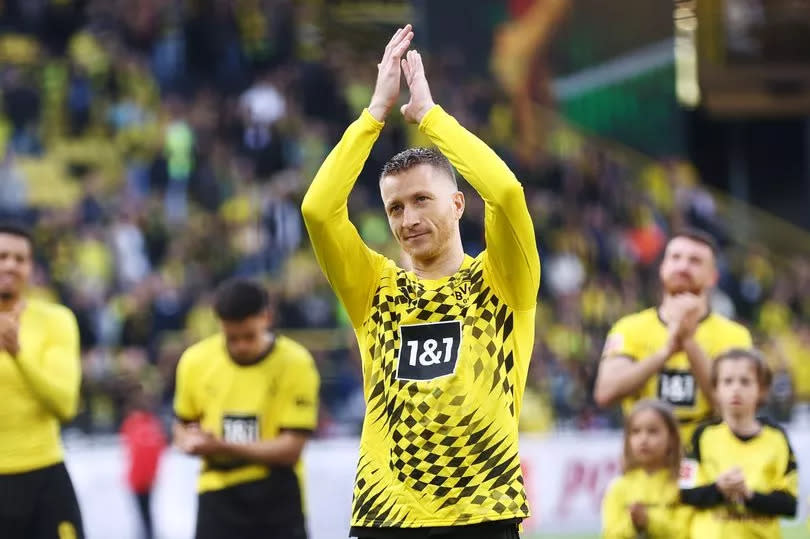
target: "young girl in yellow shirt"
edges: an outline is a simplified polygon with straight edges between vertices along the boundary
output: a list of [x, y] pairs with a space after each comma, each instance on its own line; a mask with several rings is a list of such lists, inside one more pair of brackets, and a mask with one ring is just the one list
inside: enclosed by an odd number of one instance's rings
[[603, 500], [602, 513], [602, 538], [607, 539], [687, 539], [692, 509], [680, 504], [679, 497], [678, 477], [681, 461], [681, 444], [677, 422], [667, 404], [652, 400], [643, 400], [636, 404], [626, 420], [624, 432], [624, 473], [611, 484]]

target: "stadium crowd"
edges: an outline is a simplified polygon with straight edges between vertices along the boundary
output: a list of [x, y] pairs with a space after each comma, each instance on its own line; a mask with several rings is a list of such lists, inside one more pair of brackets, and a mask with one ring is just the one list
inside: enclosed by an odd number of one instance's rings
[[[318, 23], [317, 2], [141, 0], [137, 2], [4, 2], [0, 8], [0, 215], [32, 225], [37, 248], [36, 294], [59, 299], [72, 309], [79, 320], [83, 358], [83, 408], [74, 425], [87, 433], [116, 431], [129, 401], [141, 386], [169, 416], [175, 364], [185, 346], [217, 330], [210, 295], [216, 283], [231, 275], [263, 278], [275, 300], [278, 327], [308, 336], [322, 376], [321, 436], [358, 432], [363, 415], [361, 374], [349, 324], [315, 262], [300, 219], [300, 200], [319, 165], [344, 128], [368, 103], [375, 74], [368, 52], [326, 38]], [[788, 420], [796, 402], [810, 403], [810, 301], [800, 292], [810, 287], [810, 260], [781, 253], [774, 257], [764, 245], [735, 245], [710, 193], [702, 188], [692, 166], [680, 160], [663, 160], [638, 170], [615, 151], [585, 140], [550, 137], [555, 151], [527, 162], [513, 154], [512, 107], [490, 79], [469, 75], [457, 55], [434, 53], [429, 68], [434, 95], [460, 122], [482, 136], [510, 165], [524, 184], [540, 245], [543, 270], [535, 349], [522, 417], [524, 431], [617, 426], [616, 414], [598, 410], [591, 399], [595, 372], [607, 328], [624, 314], [656, 302], [658, 259], [669, 232], [687, 224], [708, 230], [722, 243], [721, 279], [713, 307], [747, 323], [777, 372], [770, 406], [779, 419]], [[394, 258], [398, 256], [376, 191], [381, 165], [402, 147], [425, 143], [416, 130], [393, 118], [376, 145], [349, 204], [365, 242]], [[467, 253], [474, 255], [483, 248], [483, 203], [470, 196], [461, 232]]]

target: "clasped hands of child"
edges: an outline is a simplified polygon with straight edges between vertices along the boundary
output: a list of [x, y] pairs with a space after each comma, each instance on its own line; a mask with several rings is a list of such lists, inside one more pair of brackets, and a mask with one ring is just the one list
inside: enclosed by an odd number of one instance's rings
[[742, 503], [753, 496], [753, 492], [746, 484], [745, 478], [742, 469], [738, 466], [734, 466], [718, 476], [716, 480], [716, 486], [726, 499], [733, 503]]

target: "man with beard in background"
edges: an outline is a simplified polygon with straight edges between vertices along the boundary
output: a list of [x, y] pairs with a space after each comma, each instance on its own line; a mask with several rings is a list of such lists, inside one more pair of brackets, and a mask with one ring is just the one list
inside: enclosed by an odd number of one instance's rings
[[711, 416], [713, 408], [713, 392], [710, 378], [711, 360], [730, 348], [751, 348], [751, 335], [746, 328], [712, 311], [710, 304], [711, 293], [718, 280], [716, 264], [716, 245], [712, 237], [699, 230], [687, 230], [674, 235], [668, 242], [659, 271], [663, 297], [659, 305], [624, 317], [613, 326], [607, 336], [595, 386], [594, 397], [598, 405], [607, 406], [621, 400], [625, 413], [640, 399], [657, 398], [671, 405], [681, 427], [681, 439], [686, 443], [697, 425]]

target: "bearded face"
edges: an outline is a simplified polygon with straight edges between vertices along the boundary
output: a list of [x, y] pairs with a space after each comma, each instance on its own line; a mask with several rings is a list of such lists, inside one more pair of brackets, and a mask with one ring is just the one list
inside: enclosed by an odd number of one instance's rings
[[659, 272], [660, 279], [665, 292], [671, 295], [682, 293], [691, 293], [699, 295], [716, 284], [717, 278], [717, 272], [711, 247], [702, 242], [686, 237], [675, 237], [668, 243]]

